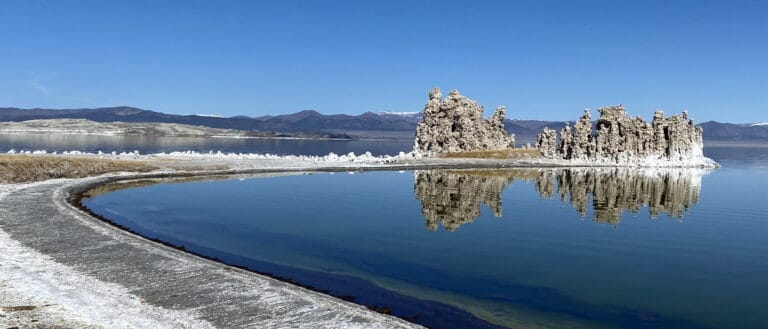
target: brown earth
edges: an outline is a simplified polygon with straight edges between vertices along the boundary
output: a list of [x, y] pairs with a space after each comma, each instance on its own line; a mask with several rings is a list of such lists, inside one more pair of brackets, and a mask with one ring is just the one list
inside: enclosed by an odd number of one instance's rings
[[99, 175], [104, 173], [125, 171], [132, 172], [147, 172], [158, 168], [136, 161], [114, 160], [47, 156], [27, 155], [0, 155], [0, 183], [20, 183], [38, 181], [57, 178], [78, 178]]
[[492, 159], [533, 159], [542, 157], [540, 151], [535, 149], [515, 148], [509, 148], [511, 149], [493, 150], [485, 150], [461, 152], [451, 152], [441, 155], [441, 157], [450, 158], [469, 158]]

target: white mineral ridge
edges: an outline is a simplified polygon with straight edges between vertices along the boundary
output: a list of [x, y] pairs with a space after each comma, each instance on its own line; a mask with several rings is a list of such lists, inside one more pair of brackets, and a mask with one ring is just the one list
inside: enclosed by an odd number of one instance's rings
[[720, 166], [718, 163], [711, 159], [703, 156], [696, 156], [696, 157], [669, 159], [654, 157], [648, 157], [632, 159], [615, 160], [607, 159], [544, 159], [539, 162], [543, 165], [549, 164], [568, 167], [624, 167], [647, 168], [690, 168], [694, 170], [698, 168], [716, 168]]
[[[46, 320], [82, 327], [121, 328], [157, 328], [166, 327], [189, 328], [214, 328], [211, 324], [196, 317], [195, 311], [173, 310], [152, 306], [142, 301], [123, 287], [115, 284], [106, 283], [65, 266], [34, 250], [23, 246], [0, 228], [0, 288], [0, 299], [12, 305], [20, 305], [20, 303], [44, 305], [44, 315], [51, 318]], [[51, 180], [27, 184], [0, 184], [0, 200], [4, 198], [9, 192], [38, 184], [56, 183], [63, 180]]]
[[215, 158], [238, 159], [246, 160], [251, 159], [298, 160], [303, 161], [336, 163], [340, 162], [359, 163], [389, 163], [421, 157], [416, 152], [400, 152], [396, 156], [389, 155], [375, 156], [370, 152], [366, 152], [362, 154], [356, 154], [353, 152], [341, 155], [332, 152], [323, 156], [297, 155], [277, 155], [268, 153], [264, 154], [252, 153], [225, 153], [220, 151], [204, 153], [189, 150], [185, 151], [163, 152], [158, 153], [142, 154], [138, 151], [117, 153], [117, 152], [106, 153], [99, 151], [95, 153], [76, 150], [57, 152], [56, 151], [50, 152], [46, 150], [19, 150], [11, 149], [5, 153], [10, 154], [37, 155], [59, 155], [82, 156], [103, 156], [107, 155], [128, 157], [181, 158], [188, 158], [192, 159], [203, 158]]

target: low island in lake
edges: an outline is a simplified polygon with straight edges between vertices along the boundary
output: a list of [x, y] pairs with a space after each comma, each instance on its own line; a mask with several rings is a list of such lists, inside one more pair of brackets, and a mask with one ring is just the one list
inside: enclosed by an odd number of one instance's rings
[[[116, 301], [101, 310], [135, 326], [142, 324], [191, 327], [225, 326], [229, 324], [281, 327], [296, 323], [320, 327], [332, 326], [404, 328], [424, 326], [496, 328], [522, 323], [511, 313], [487, 314], [476, 306], [464, 307], [459, 298], [421, 300], [398, 289], [389, 290], [373, 285], [363, 277], [343, 276], [347, 285], [337, 285], [338, 275], [239, 258], [234, 254], [218, 252], [135, 227], [118, 213], [91, 211], [82, 200], [158, 184], [203, 181], [236, 177], [272, 177], [321, 172], [413, 171], [412, 189], [421, 208], [419, 230], [457, 232], [459, 227], [482, 217], [481, 203], [489, 206], [493, 216], [502, 216], [502, 194], [514, 181], [531, 182], [542, 201], [557, 196], [581, 217], [591, 213], [596, 222], [618, 225], [624, 212], [637, 213], [640, 207], [648, 207], [652, 217], [660, 215], [678, 219], [700, 199], [700, 176], [719, 165], [703, 155], [702, 130], [685, 114], [666, 117], [658, 110], [651, 122], [629, 117], [622, 106], [600, 108], [598, 121], [593, 122], [588, 111], [572, 126], [568, 123], [558, 132], [543, 128], [534, 145], [516, 146], [516, 137], [505, 130], [506, 109], [499, 106], [491, 116], [484, 119], [482, 106], [453, 89], [445, 99], [438, 88], [430, 89], [424, 111], [413, 132], [413, 148], [391, 155], [355, 154], [299, 155], [179, 151], [142, 154], [138, 152], [57, 152], [12, 150], [1, 156], [0, 221], [9, 233], [0, 232], [0, 245], [7, 245], [0, 260], [19, 263], [0, 274], [0, 279], [26, 275], [25, 281], [14, 282], [0, 292], [0, 300], [23, 302], [40, 299], [59, 308], [42, 308], [33, 315], [47, 323], [59, 322], [72, 326], [88, 325], [96, 304], [75, 312], [68, 306], [93, 301], [101, 305], [105, 299]], [[60, 119], [3, 123], [4, 130], [31, 133], [125, 134], [212, 137], [244, 137], [254, 133], [206, 127], [149, 123], [98, 123], [80, 119]], [[57, 278], [35, 270], [43, 266], [66, 274]], [[570, 312], [582, 312], [610, 318], [609, 312], [593, 312], [576, 306]], [[41, 296], [29, 296], [25, 291], [44, 282]], [[70, 294], [56, 294], [56, 290], [83, 287]], [[71, 242], [63, 241], [53, 232], [65, 232]], [[348, 296], [358, 289], [369, 291], [369, 295]], [[14, 312], [13, 323], [29, 320]], [[72, 312], [76, 315], [65, 320], [61, 312]], [[249, 270], [235, 272], [233, 265]], [[641, 166], [650, 172], [634, 172]], [[122, 229], [135, 234], [117, 234]], [[331, 296], [311, 291], [327, 291]], [[388, 305], [397, 299], [401, 305]]]
[[[539, 153], [542, 165], [670, 167], [717, 167], [719, 164], [703, 155], [703, 129], [694, 125], [687, 112], [666, 118], [661, 110], [657, 110], [651, 123], [646, 122], [640, 117], [630, 118], [623, 107], [619, 106], [599, 108], [600, 116], [596, 123], [597, 131], [593, 131], [593, 123], [588, 109], [572, 129], [567, 123], [558, 136], [553, 130], [546, 128], [538, 135], [535, 148]], [[489, 119], [483, 119], [483, 107], [453, 89], [445, 100], [439, 88], [435, 88], [429, 91], [429, 100], [425, 107], [423, 120], [417, 125], [414, 152], [422, 156], [448, 156], [481, 157], [485, 154], [501, 158], [517, 153], [525, 153], [525, 149], [515, 150], [515, 137], [504, 131], [505, 107], [499, 106]]]

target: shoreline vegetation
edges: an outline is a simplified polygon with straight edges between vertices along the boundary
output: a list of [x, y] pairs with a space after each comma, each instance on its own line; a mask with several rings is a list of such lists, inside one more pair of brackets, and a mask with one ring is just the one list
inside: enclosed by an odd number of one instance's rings
[[485, 150], [454, 152], [446, 152], [429, 158], [415, 153], [401, 153], [394, 156], [373, 156], [368, 153], [357, 155], [352, 153], [344, 155], [329, 154], [325, 156], [282, 156], [262, 154], [176, 152], [152, 154], [124, 153], [117, 154], [77, 152], [49, 153], [45, 151], [25, 152], [10, 151], [6, 154], [0, 154], [0, 184], [24, 183], [59, 178], [80, 178], [118, 172], [148, 172], [160, 169], [190, 171], [256, 169], [260, 166], [259, 161], [275, 161], [278, 168], [283, 164], [291, 165], [292, 162], [308, 162], [313, 166], [325, 166], [338, 167], [360, 165], [384, 168], [402, 166], [426, 166], [471, 167], [475, 166], [522, 167], [591, 167], [616, 167], [701, 168], [718, 166], [687, 166], [674, 163], [639, 163], [635, 165], [549, 159], [543, 156], [538, 149], [523, 147], [495, 150]]
[[448, 158], [462, 158], [466, 159], [469, 158], [492, 159], [526, 159], [526, 160], [543, 158], [538, 150], [529, 148], [508, 148], [510, 149], [494, 150], [484, 150], [460, 152], [451, 152], [441, 155], [441, 157]]
[[9, 183], [23, 183], [60, 178], [82, 178], [116, 172], [147, 172], [158, 169], [157, 167], [138, 161], [100, 159], [96, 158], [81, 158], [57, 156], [23, 155], [0, 155], [0, 184]]

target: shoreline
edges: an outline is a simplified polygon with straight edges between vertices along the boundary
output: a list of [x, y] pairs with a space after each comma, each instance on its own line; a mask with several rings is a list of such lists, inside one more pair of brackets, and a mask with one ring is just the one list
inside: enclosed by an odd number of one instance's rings
[[[416, 328], [421, 327], [397, 318], [377, 313], [359, 305], [246, 270], [220, 263], [149, 240], [98, 220], [72, 206], [68, 201], [71, 191], [117, 179], [130, 179], [137, 175], [119, 174], [77, 179], [53, 180], [5, 188], [0, 196], [0, 251], [1, 257], [0, 288], [0, 324], [9, 326], [62, 325], [66, 327], [109, 328], [177, 327], [184, 328], [239, 327], [285, 327]], [[38, 205], [18, 203], [37, 199]]]
[[[129, 184], [135, 181], [154, 181], [148, 184], [232, 179], [244, 176], [251, 178], [259, 178], [327, 172], [328, 171], [273, 172], [258, 174], [230, 175], [225, 174], [185, 176], [181, 177], [167, 176], [159, 178], [131, 177], [112, 177], [105, 180], [77, 186], [69, 191], [68, 203], [86, 213], [92, 217], [118, 229], [170, 248], [221, 264], [223, 266], [229, 266], [284, 282], [362, 306], [371, 311], [399, 318], [417, 325], [439, 328], [465, 328], [502, 329], [506, 327], [486, 321], [467, 311], [451, 305], [435, 301], [422, 300], [380, 287], [364, 279], [351, 276], [331, 274], [245, 258], [232, 254], [198, 246], [192, 243], [183, 243], [175, 244], [162, 238], [151, 237], [135, 231], [89, 209], [82, 201], [91, 196], [86, 196], [92, 189], [122, 183]], [[343, 288], [347, 293], [333, 293], [329, 290], [304, 283], [300, 278], [309, 278], [313, 281], [333, 282], [334, 289]], [[379, 302], [360, 303], [356, 301], [369, 299], [362, 291], [373, 292]], [[419, 321], [425, 313], [433, 313], [438, 311], [442, 316], [438, 319]], [[398, 300], [398, 304], [386, 304], [384, 300]], [[276, 274], [288, 272], [292, 274]], [[115, 191], [110, 189], [108, 193]]]
[[[113, 180], [144, 178], [182, 177], [243, 174], [271, 174], [283, 172], [322, 171], [400, 170], [421, 168], [460, 167], [450, 161], [434, 164], [398, 164], [353, 163], [342, 161], [319, 164], [315, 161], [291, 159], [266, 159], [245, 161], [213, 159], [150, 159], [145, 157], [139, 160], [161, 168], [149, 173], [113, 173], [90, 177], [67, 179], [54, 179], [22, 184], [0, 184], [0, 253], [2, 257], [0, 276], [0, 324], [11, 326], [25, 326], [106, 327], [141, 327], [172, 326], [188, 328], [203, 328], [221, 325], [240, 327], [255, 325], [262, 327], [388, 327], [414, 328], [419, 326], [400, 319], [371, 311], [362, 306], [247, 271], [202, 258], [153, 242], [103, 223], [66, 203], [70, 190], [78, 186], [100, 184]], [[149, 301], [146, 296], [137, 297], [135, 284], [127, 284], [114, 276], [124, 277], [126, 266], [120, 259], [132, 259], [137, 252], [153, 259], [159, 253], [165, 256], [164, 263], [175, 262], [188, 266], [205, 267], [211, 272], [236, 272], [239, 276], [206, 280], [198, 285], [231, 285], [215, 291], [225, 291], [241, 303], [255, 299], [259, 300], [277, 284], [281, 290], [268, 296], [274, 303], [261, 306], [258, 313], [243, 317], [232, 314], [224, 320], [212, 321], [200, 315], [200, 308], [215, 307], [211, 302], [222, 298], [213, 298], [204, 303], [177, 310], [179, 299], [167, 304]], [[105, 237], [109, 239], [108, 245], [113, 246], [116, 240], [132, 251], [120, 257], [104, 255], [103, 251], [82, 256], [82, 250], [105, 248]], [[176, 284], [176, 293], [160, 294], [172, 299], [186, 291], [190, 277], [183, 276], [185, 284]], [[237, 285], [258, 285], [249, 293], [236, 293], [232, 281]], [[299, 313], [287, 315], [285, 298], [292, 299]], [[92, 267], [82, 268], [82, 259], [101, 259]], [[166, 266], [148, 277], [165, 276], [164, 270], [186, 266]], [[144, 269], [132, 274], [142, 278], [158, 268]], [[75, 158], [106, 158], [101, 156], [80, 155]], [[107, 156], [115, 160], [125, 160], [126, 156]], [[90, 234], [91, 242], [78, 234]], [[232, 319], [241, 319], [240, 325], [233, 325]], [[36, 231], [30, 226], [44, 225]], [[248, 308], [233, 306], [234, 311]], [[309, 306], [323, 310], [305, 310]], [[134, 278], [133, 283], [147, 281]], [[207, 314], [220, 314], [220, 309]], [[197, 297], [185, 299], [191, 303]], [[219, 169], [225, 162], [227, 169]]]
[[[219, 306], [210, 304], [221, 296], [199, 302], [199, 296], [189, 291], [190, 272], [179, 273], [175, 292], [137, 297], [137, 285], [148, 278], [168, 280], [166, 271], [176, 268], [203, 267], [218, 278], [197, 282], [200, 286], [225, 285], [215, 290], [228, 295], [223, 299], [237, 302], [239, 306], [229, 305], [230, 311], [246, 309], [249, 300], [263, 300], [264, 289], [280, 285], [280, 292], [269, 295], [275, 304], [260, 305], [257, 313], [242, 317], [232, 313], [226, 320], [239, 319], [240, 326], [256, 325], [266, 327], [294, 326], [303, 327], [420, 327], [395, 317], [383, 315], [354, 304], [250, 271], [243, 270], [188, 253], [147, 239], [105, 223], [75, 207], [66, 200], [95, 186], [121, 180], [243, 175], [270, 175], [279, 173], [384, 171], [389, 170], [492, 168], [541, 168], [574, 167], [562, 165], [544, 165], [536, 161], [483, 159], [412, 158], [407, 161], [383, 162], [379, 158], [359, 160], [319, 160], [315, 158], [274, 158], [246, 159], [210, 157], [206, 156], [166, 157], [132, 155], [97, 155], [81, 154], [70, 157], [141, 161], [159, 168], [149, 173], [113, 173], [92, 177], [69, 179], [56, 179], [24, 184], [0, 184], [0, 252], [3, 256], [0, 267], [0, 324], [24, 325], [24, 321], [37, 320], [40, 325], [66, 324], [73, 327], [142, 327], [152, 323], [193, 328], [222, 325]], [[141, 253], [151, 260], [162, 254], [165, 266], [129, 268], [123, 261]], [[121, 257], [107, 256], [99, 248], [111, 251], [118, 244], [131, 251]], [[132, 269], [133, 281], [127, 282], [115, 276], [128, 269]], [[233, 285], [257, 285], [251, 291], [238, 293]], [[36, 306], [30, 311], [6, 311], [9, 307]], [[306, 310], [307, 305], [325, 305], [326, 311]], [[87, 235], [97, 243], [87, 243], [88, 239], [68, 236], [63, 231], [76, 235]], [[101, 259], [90, 267], [83, 268], [83, 260]], [[48, 288], [38, 296], [36, 289], [28, 290], [38, 284]], [[297, 307], [300, 312], [285, 312], [287, 303]], [[36, 231], [29, 228], [44, 222], [48, 224]], [[187, 293], [187, 299], [179, 301], [178, 296]], [[83, 250], [91, 250], [93, 254], [82, 255]], [[90, 289], [78, 289], [81, 285], [94, 287]], [[269, 320], [262, 319], [266, 313], [272, 315]], [[67, 273], [62, 278], [51, 273]], [[180, 305], [198, 300], [198, 304]], [[211, 290], [199, 294], [210, 296]], [[163, 285], [156, 281], [148, 284]], [[179, 266], [166, 266], [172, 262]], [[292, 302], [285, 302], [286, 295]]]

